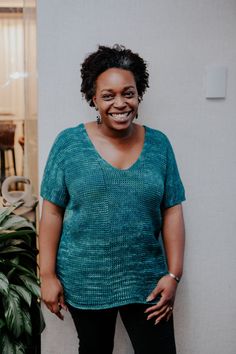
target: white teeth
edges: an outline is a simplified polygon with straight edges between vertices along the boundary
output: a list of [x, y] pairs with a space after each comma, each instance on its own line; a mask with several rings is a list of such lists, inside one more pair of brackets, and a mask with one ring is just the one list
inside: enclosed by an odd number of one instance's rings
[[110, 113], [111, 117], [116, 121], [120, 121], [121, 122], [125, 121], [129, 119], [128, 117], [130, 113], [131, 112], [126, 112], [124, 113]]
[[113, 120], [117, 122], [124, 122], [129, 120], [129, 112], [125, 112], [127, 113], [110, 114]]
[[123, 118], [127, 117], [127, 113], [123, 114], [112, 114], [112, 117], [115, 118]]

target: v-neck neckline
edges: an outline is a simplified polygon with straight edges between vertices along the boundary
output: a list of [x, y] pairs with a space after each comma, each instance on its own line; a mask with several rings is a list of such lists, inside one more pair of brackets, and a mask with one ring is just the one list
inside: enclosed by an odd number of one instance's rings
[[146, 149], [148, 137], [148, 130], [146, 126], [144, 124], [143, 126], [145, 131], [144, 140], [143, 144], [142, 149], [138, 157], [129, 167], [122, 169], [112, 165], [112, 164], [105, 159], [103, 157], [98, 151], [95, 146], [90, 137], [85, 126], [85, 123], [81, 123], [81, 127], [84, 134], [85, 139], [88, 144], [93, 152], [102, 163], [111, 169], [112, 169], [119, 172], [127, 172], [136, 167], [143, 159]]

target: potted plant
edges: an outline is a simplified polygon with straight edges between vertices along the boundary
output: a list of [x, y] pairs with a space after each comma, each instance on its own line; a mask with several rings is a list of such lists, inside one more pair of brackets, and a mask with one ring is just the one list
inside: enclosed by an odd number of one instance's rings
[[36, 257], [38, 252], [34, 245], [35, 245], [36, 230], [33, 224], [22, 216], [14, 215], [13, 212], [21, 203], [8, 207], [0, 207], [0, 352], [3, 354], [12, 354], [35, 353], [34, 347], [34, 342], [45, 326], [39, 302], [40, 292], [39, 281], [37, 277], [37, 268]]

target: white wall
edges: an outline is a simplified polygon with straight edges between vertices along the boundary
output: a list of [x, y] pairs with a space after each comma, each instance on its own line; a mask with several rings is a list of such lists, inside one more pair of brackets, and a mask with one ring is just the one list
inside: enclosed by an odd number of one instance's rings
[[[39, 75], [39, 165], [41, 176], [49, 149], [56, 134], [64, 128], [85, 121], [95, 119], [95, 114], [80, 97], [80, 64], [88, 53], [95, 50], [97, 44], [106, 44], [121, 43], [140, 53], [149, 63], [150, 77], [150, 88], [143, 101], [140, 113], [141, 122], [165, 132], [170, 138], [174, 146], [187, 195], [187, 201], [184, 206], [187, 236], [185, 271], [177, 296], [175, 310], [176, 337], [179, 354], [234, 354], [236, 350], [235, 321], [236, 315], [235, 297], [236, 289], [236, 265], [235, 248], [236, 210], [235, 206], [236, 194], [236, 99], [236, 0], [164, 0], [118, 0], [66, 0], [38, 0], [38, 53]], [[42, 354], [76, 354], [76, 336], [69, 317], [63, 324], [47, 313], [47, 328], [42, 337]], [[226, 65], [228, 69], [227, 98], [223, 100], [205, 100], [205, 69], [206, 65]], [[129, 354], [133, 353], [123, 327], [119, 323], [116, 341], [116, 354]]]

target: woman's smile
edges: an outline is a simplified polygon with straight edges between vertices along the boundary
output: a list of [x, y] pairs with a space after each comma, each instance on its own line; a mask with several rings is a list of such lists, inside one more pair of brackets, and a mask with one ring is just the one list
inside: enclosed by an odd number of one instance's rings
[[114, 121], [119, 122], [127, 122], [130, 118], [130, 116], [133, 111], [132, 110], [128, 110], [130, 111], [115, 113], [116, 112], [112, 113], [108, 113]]

